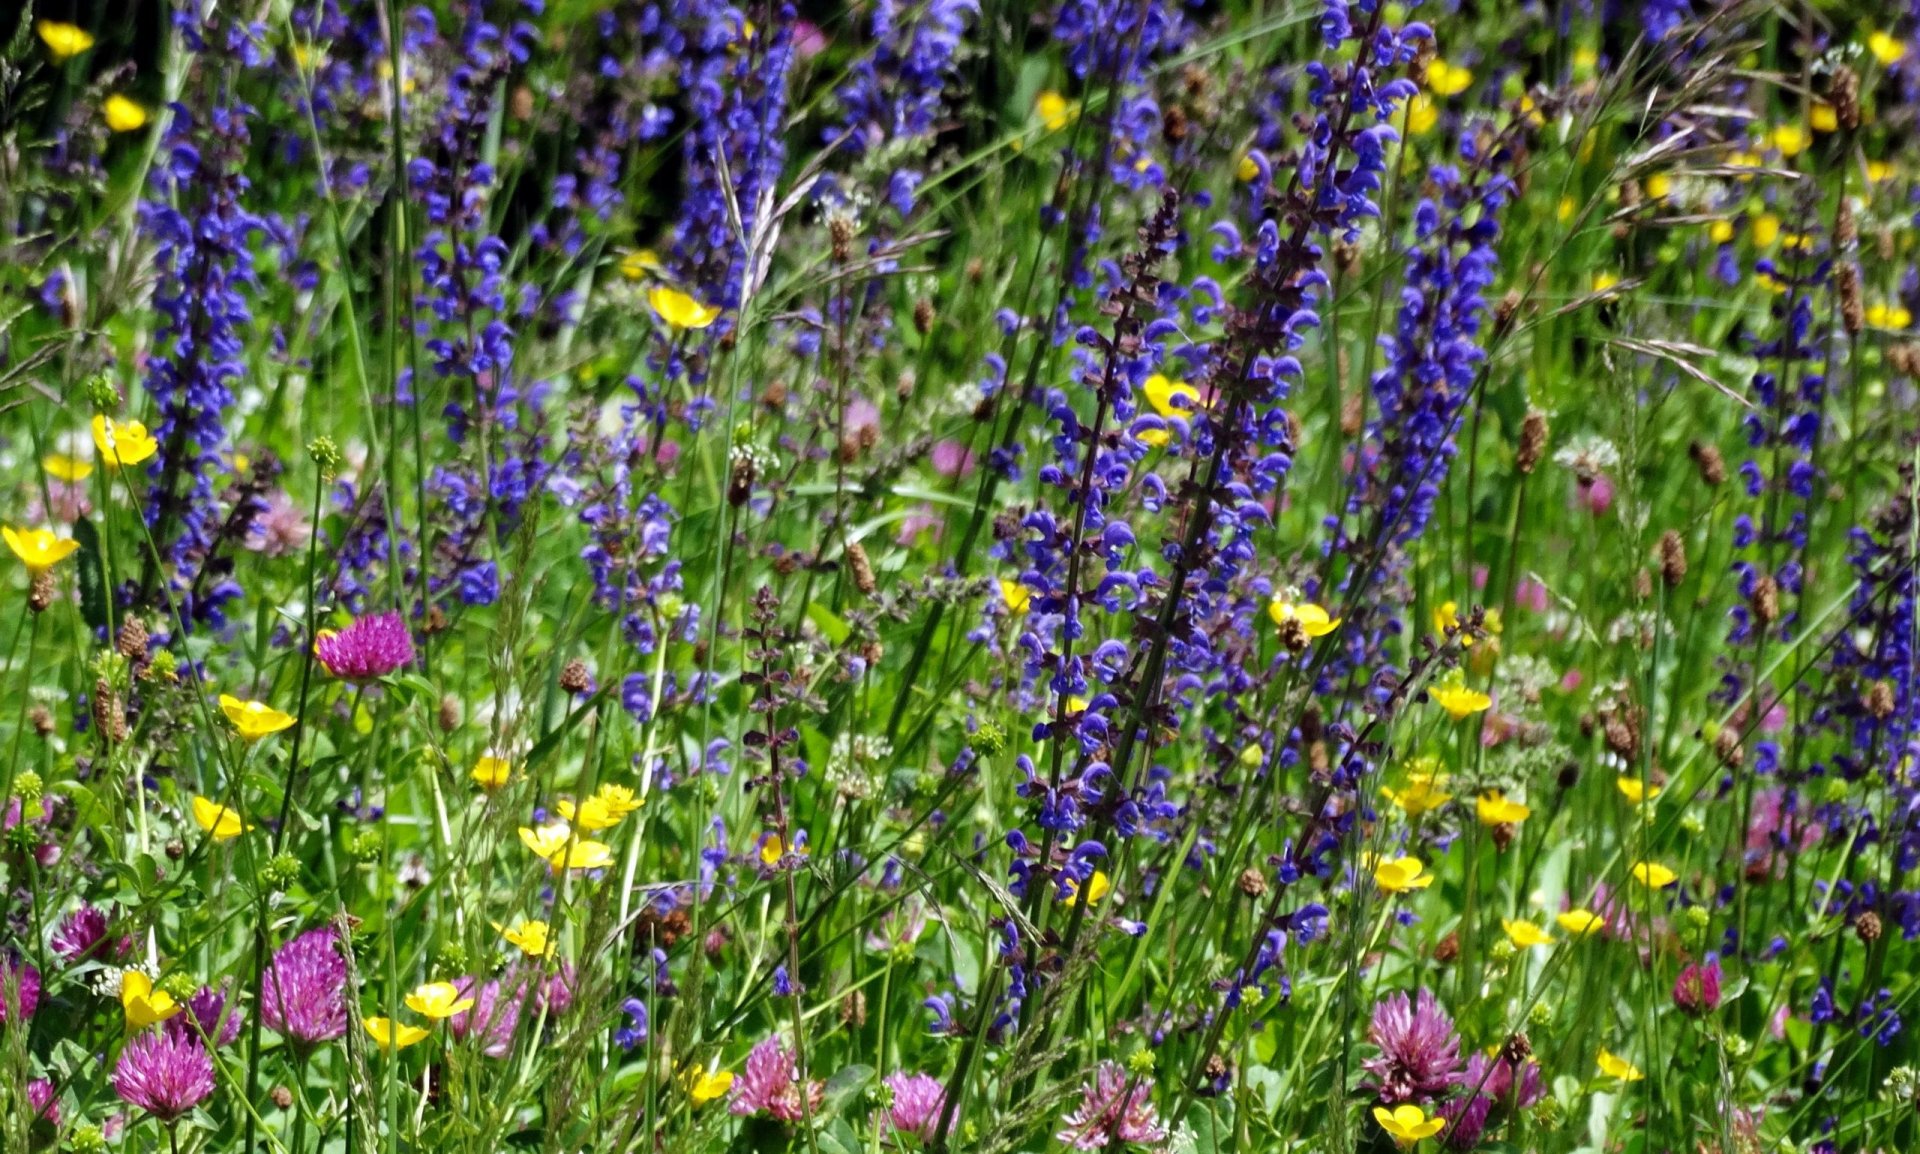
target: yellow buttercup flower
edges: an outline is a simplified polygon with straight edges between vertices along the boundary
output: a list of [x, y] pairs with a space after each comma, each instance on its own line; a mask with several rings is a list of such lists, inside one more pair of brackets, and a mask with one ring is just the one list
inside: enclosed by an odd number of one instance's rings
[[553, 940], [548, 922], [539, 920], [525, 920], [510, 928], [504, 928], [494, 923], [496, 929], [501, 931], [503, 938], [529, 956], [537, 958], [551, 956], [554, 952], [556, 944]]
[[1470, 86], [1473, 80], [1473, 74], [1470, 69], [1451, 65], [1443, 59], [1436, 58], [1428, 63], [1426, 74], [1428, 89], [1437, 95], [1448, 97], [1460, 94]]
[[1483, 792], [1478, 798], [1476, 804], [1476, 813], [1479, 821], [1486, 825], [1514, 824], [1525, 820], [1532, 814], [1529, 806], [1507, 799], [1502, 791]]
[[92, 437], [100, 456], [107, 464], [122, 467], [136, 465], [153, 456], [158, 450], [158, 444], [143, 424], [137, 421], [117, 422], [103, 415], [96, 415], [91, 422]]
[[702, 1070], [695, 1070], [689, 1079], [688, 1093], [691, 1100], [695, 1106], [703, 1105], [726, 1095], [733, 1085], [734, 1075], [729, 1071], [724, 1070], [711, 1072]]
[[490, 792], [504, 787], [511, 777], [512, 767], [508, 760], [491, 755], [483, 755], [476, 762], [469, 776], [483, 788]]
[[1656, 173], [1648, 176], [1643, 184], [1643, 191], [1648, 199], [1657, 201], [1666, 199], [1672, 191], [1672, 180], [1670, 176], [1664, 173]]
[[75, 483], [86, 479], [93, 473], [94, 467], [90, 461], [59, 453], [50, 453], [42, 458], [42, 467], [51, 476], [57, 480], [68, 483]]
[[1905, 55], [1906, 47], [1899, 39], [1882, 30], [1875, 30], [1868, 34], [1866, 43], [1870, 52], [1881, 65], [1891, 65], [1901, 60]]
[[1035, 111], [1048, 131], [1058, 131], [1070, 125], [1077, 117], [1079, 110], [1077, 102], [1072, 102], [1056, 91], [1048, 90], [1040, 93], [1035, 102]]
[[150, 978], [142, 971], [128, 968], [121, 975], [120, 998], [128, 1026], [133, 1029], [143, 1029], [174, 1017], [184, 1008], [165, 990], [155, 988]]
[[1134, 434], [1136, 440], [1152, 448], [1159, 448], [1165, 446], [1170, 440], [1170, 433], [1164, 428], [1157, 429], [1147, 428]]
[[396, 1023], [381, 1015], [363, 1018], [363, 1027], [381, 1051], [386, 1052], [407, 1048], [430, 1036], [427, 1029], [403, 1023]]
[[1340, 625], [1342, 618], [1332, 618], [1324, 607], [1311, 603], [1294, 603], [1281, 598], [1274, 598], [1269, 605], [1269, 614], [1277, 627], [1296, 620], [1309, 638], [1321, 638], [1331, 633]]
[[95, 43], [94, 37], [83, 29], [71, 24], [43, 19], [35, 22], [36, 33], [56, 60], [64, 61], [89, 50]]
[[527, 848], [545, 860], [555, 869], [589, 870], [606, 868], [613, 860], [612, 850], [605, 843], [577, 838], [566, 822], [554, 822], [535, 829], [521, 826], [518, 831], [520, 839]]
[[[1155, 372], [1142, 384], [1142, 390], [1150, 406], [1162, 417], [1184, 416], [1202, 406], [1200, 391], [1185, 382], [1172, 380]], [[1184, 405], [1175, 403], [1184, 400]]]
[[1490, 708], [1491, 702], [1490, 696], [1482, 692], [1470, 689], [1462, 685], [1446, 685], [1433, 688], [1428, 691], [1429, 698], [1439, 705], [1453, 719], [1457, 721]]
[[476, 1000], [471, 997], [462, 997], [459, 989], [454, 983], [443, 981], [423, 983], [404, 998], [404, 1005], [425, 1017], [437, 1020], [447, 1018], [472, 1008]]
[[1837, 113], [1834, 106], [1825, 102], [1815, 102], [1809, 110], [1809, 123], [1814, 131], [1820, 133], [1831, 133], [1836, 131], [1838, 127]]
[[[1461, 625], [1457, 602], [1448, 599], [1432, 611], [1433, 626], [1436, 633], [1447, 634], [1459, 630]], [[1472, 637], [1461, 637], [1463, 647], [1472, 645]]]
[[641, 280], [651, 274], [658, 274], [663, 267], [657, 253], [653, 249], [643, 248], [629, 252], [622, 257], [619, 267], [623, 276], [630, 280]]
[[1640, 778], [1629, 775], [1619, 775], [1616, 780], [1617, 789], [1632, 803], [1636, 804], [1658, 797], [1663, 788], [1657, 784], [1643, 783]]
[[1759, 248], [1770, 248], [1778, 239], [1782, 226], [1780, 219], [1775, 213], [1761, 213], [1753, 218], [1751, 225], [1751, 233], [1754, 244]]
[[1032, 594], [1031, 590], [1017, 581], [1000, 578], [999, 587], [1003, 603], [1013, 615], [1025, 615], [1030, 609]]
[[1418, 857], [1405, 856], [1378, 863], [1373, 870], [1374, 879], [1381, 889], [1389, 893], [1399, 893], [1426, 888], [1432, 884], [1434, 877], [1425, 871], [1424, 863]]
[[1602, 1073], [1610, 1077], [1629, 1082], [1642, 1080], [1645, 1075], [1638, 1067], [1602, 1048], [1597, 1055], [1597, 1064]]
[[1390, 802], [1399, 808], [1410, 818], [1416, 818], [1439, 808], [1452, 800], [1452, 796], [1444, 792], [1445, 777], [1437, 778], [1429, 774], [1413, 774], [1404, 789], [1397, 790], [1383, 786], [1380, 793]]
[[611, 812], [603, 799], [591, 795], [577, 806], [572, 800], [563, 799], [556, 802], [555, 807], [560, 816], [580, 829], [588, 831], [598, 831], [612, 828], [620, 823], [624, 814], [617, 815]]
[[35, 574], [44, 572], [79, 549], [79, 543], [74, 539], [57, 537], [51, 530], [43, 528], [20, 530], [10, 527], [0, 527], [0, 534], [11, 551]]
[[[1110, 880], [1106, 872], [1095, 869], [1087, 884], [1087, 900], [1089, 905], [1098, 904], [1111, 890]], [[1079, 894], [1078, 883], [1070, 878], [1066, 880], [1066, 893], [1062, 900], [1068, 907], [1078, 904]]]
[[1795, 157], [1805, 150], [1810, 142], [1808, 132], [1798, 124], [1788, 123], [1776, 127], [1767, 135], [1768, 142], [1786, 158]]
[[1607, 293], [1618, 285], [1621, 279], [1617, 274], [1610, 272], [1597, 272], [1591, 278], [1591, 292], [1596, 295]]
[[1864, 311], [1864, 319], [1867, 326], [1872, 328], [1892, 331], [1905, 330], [1912, 325], [1912, 313], [1905, 307], [1898, 304], [1880, 304], [1868, 305]]
[[1556, 921], [1564, 930], [1576, 936], [1586, 936], [1604, 929], [1607, 922], [1603, 917], [1586, 908], [1574, 908], [1557, 915]]
[[1438, 122], [1439, 112], [1432, 98], [1425, 93], [1417, 93], [1408, 101], [1403, 120], [1406, 133], [1413, 136], [1424, 135], [1432, 130]]
[[1502, 925], [1509, 940], [1516, 949], [1527, 949], [1544, 945], [1551, 945], [1554, 940], [1546, 930], [1530, 920], [1514, 920], [1502, 919]]
[[244, 701], [223, 693], [218, 699], [222, 711], [243, 739], [253, 741], [285, 730], [293, 726], [297, 720], [292, 716], [258, 701]]
[[1878, 160], [1871, 160], [1866, 163], [1866, 178], [1869, 183], [1882, 183], [1891, 177], [1893, 173], [1892, 165], [1888, 161]]
[[102, 116], [110, 130], [117, 133], [137, 131], [148, 123], [149, 116], [146, 108], [128, 97], [116, 93], [107, 97], [102, 106]]
[[1735, 234], [1735, 227], [1732, 221], [1722, 219], [1713, 221], [1708, 227], [1709, 240], [1715, 244], [1724, 244], [1732, 240]]
[[1421, 1107], [1408, 1103], [1389, 1109], [1377, 1106], [1373, 1108], [1373, 1115], [1378, 1123], [1401, 1149], [1410, 1149], [1419, 1142], [1440, 1133], [1447, 1125], [1444, 1117], [1428, 1117]]
[[721, 307], [705, 305], [690, 295], [665, 286], [658, 286], [649, 290], [647, 295], [648, 303], [658, 317], [677, 329], [702, 330], [712, 325], [722, 313]]
[[1258, 177], [1260, 170], [1259, 164], [1251, 154], [1246, 154], [1239, 161], [1236, 170], [1236, 178], [1243, 183], [1250, 183]]
[[1677, 874], [1671, 869], [1661, 864], [1642, 861], [1635, 864], [1631, 870], [1632, 877], [1641, 884], [1652, 889], [1660, 889], [1670, 885], [1677, 880]]
[[194, 821], [201, 829], [209, 833], [214, 841], [228, 841], [255, 827], [247, 824], [236, 810], [213, 801], [203, 796], [195, 795], [190, 803]]

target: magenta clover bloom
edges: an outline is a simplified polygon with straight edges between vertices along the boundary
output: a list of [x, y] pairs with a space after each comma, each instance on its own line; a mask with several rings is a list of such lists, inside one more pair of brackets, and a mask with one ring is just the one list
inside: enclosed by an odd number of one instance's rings
[[122, 1100], [167, 1122], [175, 1121], [210, 1096], [214, 1088], [212, 1060], [198, 1039], [179, 1031], [158, 1030], [140, 1033], [125, 1046], [112, 1076], [113, 1087]]
[[945, 1103], [944, 1087], [940, 1081], [924, 1073], [897, 1072], [885, 1078], [885, 1083], [892, 1093], [892, 1101], [888, 1111], [888, 1121], [897, 1132], [915, 1135], [921, 1142], [930, 1142], [934, 1138]]
[[298, 1045], [311, 1045], [343, 1037], [349, 1024], [346, 996], [347, 966], [337, 932], [329, 926], [303, 932], [277, 950], [264, 977], [261, 1008], [262, 1022]]
[[1384, 998], [1374, 1010], [1367, 1037], [1382, 1053], [1362, 1063], [1381, 1104], [1390, 1106], [1432, 1100], [1462, 1081], [1463, 1066], [1453, 1023], [1428, 990], [1422, 989], [1412, 1003], [1403, 992]]
[[1065, 1116], [1056, 1139], [1074, 1149], [1085, 1150], [1127, 1145], [1155, 1146], [1166, 1141], [1169, 1132], [1161, 1123], [1151, 1098], [1153, 1086], [1152, 1078], [1132, 1075], [1123, 1065], [1108, 1061], [1099, 1066], [1092, 1081], [1083, 1085], [1083, 1099], [1079, 1107]]
[[735, 1080], [728, 1112], [736, 1115], [749, 1116], [763, 1113], [777, 1120], [790, 1123], [799, 1122], [811, 1112], [817, 1112], [822, 1103], [824, 1088], [819, 1081], [810, 1081], [807, 1086], [808, 1100], [803, 1104], [797, 1082], [798, 1073], [796, 1057], [775, 1038], [768, 1038], [755, 1046], [746, 1059], [741, 1073]]
[[415, 651], [408, 627], [399, 612], [390, 611], [359, 619], [340, 631], [324, 631], [317, 637], [314, 647], [316, 657], [333, 676], [352, 682], [367, 682], [389, 674], [407, 665], [413, 660]]

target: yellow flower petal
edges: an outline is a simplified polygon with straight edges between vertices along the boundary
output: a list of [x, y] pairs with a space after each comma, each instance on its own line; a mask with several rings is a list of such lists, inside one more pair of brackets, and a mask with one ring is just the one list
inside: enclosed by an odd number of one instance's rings
[[158, 451], [158, 444], [143, 424], [137, 421], [117, 422], [103, 415], [96, 415], [91, 422], [92, 437], [100, 456], [107, 464], [122, 467], [136, 465], [153, 456]]
[[244, 701], [223, 693], [218, 699], [221, 709], [240, 736], [245, 740], [253, 741], [291, 728], [297, 720], [292, 716], [258, 701]]
[[472, 1008], [475, 1003], [474, 997], [462, 997], [459, 989], [454, 983], [443, 981], [423, 983], [404, 998], [404, 1005], [423, 1016], [437, 1020], [447, 1018]]
[[122, 972], [120, 997], [128, 1026], [133, 1029], [142, 1029], [165, 1021], [179, 1014], [184, 1007], [177, 1003], [173, 997], [164, 990], [156, 989], [151, 980], [143, 971], [128, 969]]
[[10, 527], [0, 527], [0, 534], [11, 551], [34, 573], [46, 571], [79, 549], [79, 543], [73, 539], [57, 537], [51, 530], [43, 528], [21, 530]]
[[665, 286], [656, 286], [648, 291], [647, 297], [649, 305], [662, 320], [677, 329], [702, 330], [712, 325], [722, 313], [720, 307], [703, 304], [690, 295]]
[[146, 108], [127, 97], [116, 93], [107, 97], [102, 106], [102, 116], [110, 130], [117, 133], [137, 131], [147, 125], [149, 117]]
[[42, 467], [49, 475], [62, 482], [75, 483], [86, 479], [93, 473], [94, 467], [90, 461], [58, 453], [50, 453], [42, 458]]
[[93, 36], [75, 25], [43, 19], [35, 22], [36, 33], [56, 60], [64, 61], [88, 50], [96, 44]]
[[385, 1017], [374, 1016], [363, 1018], [363, 1027], [383, 1052], [403, 1049], [415, 1044], [429, 1036], [429, 1030], [403, 1023], [395, 1023]]
[[194, 821], [203, 830], [208, 832], [214, 841], [228, 841], [255, 827], [245, 824], [239, 813], [231, 808], [217, 803], [205, 797], [196, 795], [191, 800], [191, 810]]

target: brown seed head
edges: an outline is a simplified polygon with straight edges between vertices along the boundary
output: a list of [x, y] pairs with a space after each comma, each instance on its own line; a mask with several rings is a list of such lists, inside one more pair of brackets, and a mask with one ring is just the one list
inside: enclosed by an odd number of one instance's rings
[[1759, 625], [1765, 628], [1779, 619], [1779, 591], [1777, 583], [1770, 575], [1762, 575], [1756, 579], [1749, 601], [1749, 607]]
[[877, 584], [870, 560], [862, 544], [857, 541], [850, 541], [846, 547], [846, 554], [855, 585], [861, 593], [869, 597], [873, 596], [877, 590]]
[[578, 657], [567, 660], [559, 676], [558, 683], [561, 689], [572, 694], [584, 693], [591, 687], [592, 679], [586, 663]]
[[137, 616], [128, 616], [116, 634], [116, 650], [125, 659], [137, 665], [145, 662], [148, 658], [149, 633], [142, 619]]
[[1520, 474], [1527, 475], [1534, 471], [1543, 457], [1548, 444], [1551, 429], [1546, 415], [1538, 410], [1529, 410], [1522, 423], [1515, 459], [1515, 467]]
[[1726, 480], [1726, 472], [1723, 459], [1717, 447], [1700, 441], [1694, 441], [1689, 446], [1689, 455], [1695, 464], [1702, 481], [1710, 487], [1717, 487]]
[[1684, 542], [1677, 531], [1669, 530], [1661, 536], [1658, 550], [1661, 576], [1664, 583], [1669, 589], [1677, 587], [1685, 578], [1687, 571], [1687, 561]]

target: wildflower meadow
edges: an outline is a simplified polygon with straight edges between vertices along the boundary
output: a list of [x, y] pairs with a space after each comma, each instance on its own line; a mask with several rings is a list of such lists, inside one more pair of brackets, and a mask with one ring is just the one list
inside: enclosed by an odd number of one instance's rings
[[0, 1144], [3, 1154], [1038, 1154], [1119, 1153], [1881, 1154], [1920, 1147], [1920, 696], [1920, 245], [1920, 3], [1889, 0], [21, 0], [0, 10]]

